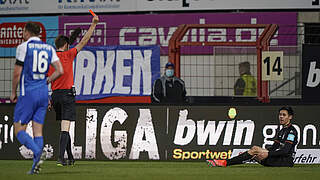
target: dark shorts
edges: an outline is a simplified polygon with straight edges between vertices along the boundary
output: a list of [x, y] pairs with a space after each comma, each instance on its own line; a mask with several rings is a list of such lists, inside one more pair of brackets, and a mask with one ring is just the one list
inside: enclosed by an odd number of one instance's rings
[[64, 120], [75, 121], [76, 119], [75, 97], [72, 93], [72, 90], [62, 89], [58, 90], [54, 90], [51, 97], [52, 97], [53, 106], [56, 113], [56, 120], [61, 121], [59, 120]]
[[259, 163], [264, 166], [275, 167], [292, 167], [294, 165], [293, 160], [293, 158], [291, 157], [269, 157], [264, 160], [263, 160], [260, 162]]

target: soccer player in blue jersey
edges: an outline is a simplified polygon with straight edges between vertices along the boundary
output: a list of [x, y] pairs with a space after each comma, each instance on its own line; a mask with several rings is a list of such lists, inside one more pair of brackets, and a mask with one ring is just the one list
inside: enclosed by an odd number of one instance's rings
[[[23, 31], [23, 37], [25, 41], [17, 47], [16, 54], [16, 62], [14, 68], [12, 84], [12, 92], [10, 98], [12, 102], [16, 103], [14, 114], [14, 132], [19, 142], [34, 152], [33, 164], [29, 174], [34, 174], [39, 172], [40, 159], [43, 147], [43, 138], [42, 131], [48, 103], [48, 88], [47, 84], [54, 80], [63, 74], [63, 69], [55, 50], [52, 46], [41, 41], [39, 37], [40, 31], [40, 27], [37, 23], [31, 22], [27, 22]], [[27, 124], [32, 120], [33, 140], [26, 132]], [[55, 67], [55, 72], [50, 77], [46, 77], [47, 72], [51, 63]], [[17, 95], [17, 87], [20, 80], [20, 95], [18, 99]]]

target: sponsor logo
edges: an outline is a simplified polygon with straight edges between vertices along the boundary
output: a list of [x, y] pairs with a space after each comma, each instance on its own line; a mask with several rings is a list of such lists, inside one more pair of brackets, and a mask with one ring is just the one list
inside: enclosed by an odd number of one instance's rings
[[[317, 128], [315, 125], [309, 124], [308, 124], [304, 126], [299, 126], [294, 124], [293, 126], [294, 126], [298, 133], [297, 136], [298, 145], [306, 146], [315, 147], [318, 145], [317, 142]], [[274, 141], [273, 141], [276, 135], [277, 130], [282, 128], [282, 126], [276, 125], [266, 125], [263, 127], [262, 134], [263, 132], [264, 141], [262, 147], [264, 148], [268, 145], [272, 145]], [[311, 143], [310, 141], [311, 138]]]
[[[229, 159], [239, 155], [248, 150], [249, 149], [231, 149], [231, 150], [215, 152], [208, 149], [204, 151], [188, 151], [178, 148], [173, 150], [173, 154], [172, 158], [176, 160], [195, 160], [216, 159]], [[316, 164], [320, 162], [320, 156], [319, 158], [320, 150], [320, 149], [298, 149], [294, 161], [295, 164]]]
[[[14, 22], [10, 23], [4, 23], [0, 24], [0, 47], [11, 48], [11, 47], [15, 47], [24, 42], [23, 37], [23, 29], [26, 23], [27, 22]], [[40, 37], [42, 41], [46, 42], [46, 32], [45, 28], [43, 24], [39, 22], [35, 22], [40, 25], [40, 33], [39, 37]]]
[[122, 108], [115, 107], [106, 112], [104, 116], [101, 124], [100, 135], [100, 139], [96, 139], [98, 118], [98, 113], [97, 109], [87, 109], [86, 120], [86, 146], [86, 150], [85, 154], [86, 158], [91, 159], [95, 159], [96, 155], [96, 142], [100, 140], [101, 145], [101, 149], [103, 153], [108, 159], [113, 160], [125, 158], [129, 153], [129, 159], [139, 159], [139, 157], [141, 152], [147, 152], [149, 159], [160, 159], [158, 147], [157, 143], [150, 109], [139, 109], [139, 116], [132, 140], [131, 149], [128, 148], [128, 134], [126, 130], [114, 130], [113, 125], [117, 123], [124, 124], [128, 117], [128, 114]]
[[[236, 28], [231, 31], [231, 28], [211, 28], [209, 29], [192, 29], [187, 31], [185, 35], [181, 41], [184, 42], [255, 42], [260, 36], [263, 32], [264, 28]], [[122, 27], [119, 32], [119, 45], [138, 45], [140, 46], [145, 45], [160, 45], [163, 47], [168, 47], [170, 39], [175, 31], [176, 31], [177, 27], [144, 27], [133, 26], [129, 27]], [[285, 44], [285, 41], [279, 42], [279, 35], [278, 30], [273, 37], [270, 43], [273, 45]], [[200, 18], [198, 24], [207, 24], [208, 19], [204, 18]], [[256, 18], [252, 18], [248, 20], [253, 24], [257, 24], [253, 22], [256, 22], [260, 20]]]
[[292, 141], [294, 141], [294, 137], [296, 137], [292, 134], [289, 134], [287, 138], [287, 140]]
[[4, 137], [0, 139], [0, 150], [2, 149], [4, 145], [9, 143], [10, 141], [13, 142], [13, 126], [12, 124], [10, 128], [9, 121], [9, 117], [8, 115], [4, 115], [3, 117], [4, 123], [0, 124], [0, 137]]
[[58, 0], [58, 3], [85, 3], [83, 2], [89, 3], [104, 2], [109, 2], [107, 1], [112, 2], [120, 2], [120, 0]]
[[319, 158], [313, 155], [315, 154], [301, 154], [300, 156], [296, 157], [295, 156], [294, 162], [297, 163], [313, 163]]
[[6, 4], [4, 5], [11, 4], [9, 5], [24, 4], [29, 4], [31, 0], [0, 0], [0, 5]]
[[[70, 127], [70, 133], [72, 150], [76, 159], [94, 159], [99, 158], [112, 160], [123, 159], [185, 160], [225, 159], [229, 159], [246, 151], [253, 145], [260, 145], [262, 138], [259, 133], [262, 129], [255, 127], [254, 135], [259, 139], [249, 143], [245, 144], [246, 136], [250, 134], [249, 141], [253, 137], [250, 132], [250, 120], [248, 127], [241, 123], [238, 126], [238, 121], [208, 121], [202, 125], [203, 120], [197, 121], [189, 119], [183, 120], [186, 117], [185, 110], [181, 110], [176, 129], [180, 128], [185, 131], [183, 137], [175, 137], [175, 128], [167, 125], [170, 130], [165, 136], [165, 128], [159, 129], [158, 122], [154, 122], [154, 116], [159, 115], [147, 108], [134, 108], [137, 113], [130, 114], [133, 111], [117, 107], [111, 107], [107, 109], [103, 108], [86, 108], [84, 113], [86, 118], [85, 121], [79, 121], [80, 127], [85, 127], [84, 129], [76, 130], [76, 125], [73, 121]], [[294, 125], [298, 132], [299, 147], [305, 149], [297, 149], [294, 162], [298, 164], [311, 164], [320, 163], [320, 154], [318, 134], [316, 126], [311, 124], [307, 124], [303, 126]], [[11, 148], [7, 145], [13, 143], [13, 128], [10, 119], [13, 116], [4, 115], [0, 117], [0, 149], [5, 151]], [[264, 144], [273, 143], [272, 139], [276, 136], [276, 130], [281, 129], [280, 125], [269, 125], [267, 124], [263, 126], [262, 135], [265, 139]], [[19, 145], [19, 153], [25, 158], [32, 158], [32, 152], [25, 147]], [[59, 149], [54, 147], [50, 143], [45, 145], [45, 150], [50, 153], [49, 158], [53, 157], [54, 152]], [[173, 143], [174, 140], [183, 138], [185, 145], [178, 145]], [[29, 123], [26, 131], [32, 137], [32, 130], [31, 123]], [[217, 141], [220, 140], [217, 146], [207, 146], [210, 141]], [[239, 139], [244, 142], [237, 145], [233, 143], [235, 139]], [[185, 140], [192, 136], [194, 140], [197, 144]], [[85, 139], [80, 139], [78, 134], [85, 134]], [[233, 126], [225, 122], [233, 122]], [[243, 130], [248, 132], [240, 134]], [[230, 132], [225, 135], [225, 131]], [[195, 113], [194, 110], [189, 113]], [[193, 135], [191, 131], [195, 132]]]
[[308, 75], [307, 79], [307, 82], [306, 86], [309, 87], [315, 87], [319, 85], [320, 81], [320, 68], [317, 68], [316, 65], [317, 62], [316, 61], [312, 61], [311, 63], [310, 61], [310, 66]]
[[299, 164], [316, 164], [320, 163], [320, 149], [298, 149], [294, 159], [294, 163]]
[[[181, 1], [182, 3], [181, 2], [182, 7], [189, 7], [190, 5], [190, 1], [193, 1], [191, 0], [152, 0], [148, 0], [148, 2], [152, 2], [159, 3], [159, 2], [160, 1], [160, 3], [166, 3], [177, 2]], [[194, 1], [200, 1], [198, 0], [193, 0]]]
[[192, 160], [217, 159], [230, 159], [232, 154], [232, 150], [224, 151], [220, 152], [216, 152], [206, 149], [208, 150], [202, 151], [185, 151], [182, 149], [174, 149], [173, 152], [173, 157], [171, 158], [178, 160]]
[[[218, 141], [222, 135], [224, 137], [223, 141], [223, 145], [231, 145], [231, 143], [234, 145], [251, 145], [252, 143], [255, 126], [254, 122], [251, 120], [242, 121], [244, 120], [232, 121], [207, 121], [203, 120], [199, 121], [195, 121], [191, 119], [188, 119], [188, 110], [181, 110], [179, 113], [179, 117], [175, 134], [174, 141], [174, 145], [188, 145], [195, 137], [196, 139], [197, 145], [205, 145], [208, 139], [209, 145], [217, 145]], [[242, 140], [244, 136], [244, 141]]]
[[[90, 46], [107, 45], [106, 38], [107, 37], [106, 34], [107, 24], [104, 22], [99, 22], [96, 27], [91, 38], [90, 39], [87, 45]], [[78, 26], [82, 30], [79, 36], [76, 40], [76, 43], [79, 43], [83, 36], [85, 35], [91, 24], [91, 22], [86, 23], [82, 22], [84, 23], [65, 23], [64, 26], [64, 35], [69, 36], [70, 36], [74, 29], [78, 28]]]
[[57, 8], [60, 9], [119, 9], [120, 7], [120, 0], [58, 0], [58, 4]]
[[[11, 146], [9, 144], [15, 143], [14, 140], [14, 131], [13, 120], [9, 120], [9, 115], [4, 115], [3, 118], [4, 122], [0, 122], [0, 150], [5, 149], [9, 146]], [[33, 152], [29, 149], [23, 145], [22, 145], [18, 147], [20, 155], [26, 159], [32, 159], [33, 157]], [[47, 152], [46, 157], [48, 159], [52, 158], [54, 150], [51, 144], [45, 144], [44, 147], [44, 151], [46, 151]], [[32, 124], [32, 122], [29, 122], [27, 126], [26, 131], [31, 137], [33, 137]], [[19, 122], [21, 123], [21, 119]]]

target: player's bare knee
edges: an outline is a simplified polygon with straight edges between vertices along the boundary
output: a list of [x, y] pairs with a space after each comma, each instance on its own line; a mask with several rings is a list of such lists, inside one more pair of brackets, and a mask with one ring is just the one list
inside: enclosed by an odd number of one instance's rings
[[247, 151], [248, 153], [249, 154], [253, 156], [254, 155], [254, 151], [252, 151], [251, 149]]
[[254, 146], [250, 148], [250, 151], [254, 151], [255, 150], [255, 146]]
[[252, 148], [256, 149], [260, 147], [258, 146], [253, 146]]
[[22, 130], [15, 127], [14, 130], [15, 136], [17, 136], [17, 134]]
[[69, 131], [71, 122], [68, 120], [62, 120], [61, 123], [61, 131], [67, 131], [68, 132]]
[[14, 123], [14, 132], [17, 137], [17, 134], [21, 131], [25, 131], [26, 129], [26, 125], [22, 125], [19, 123]]
[[251, 149], [247, 152], [251, 155], [254, 155], [258, 153], [260, 149], [260, 147], [256, 146], [255, 146], [251, 147]]
[[33, 136], [35, 137], [42, 136], [42, 133], [43, 125], [34, 121], [32, 121]]
[[251, 149], [254, 151], [259, 151], [260, 147], [258, 146], [253, 146]]

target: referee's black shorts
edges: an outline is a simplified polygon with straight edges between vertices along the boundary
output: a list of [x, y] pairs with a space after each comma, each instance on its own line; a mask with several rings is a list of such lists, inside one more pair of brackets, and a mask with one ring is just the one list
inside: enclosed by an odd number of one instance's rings
[[277, 157], [268, 157], [260, 162], [259, 163], [264, 166], [275, 167], [293, 167], [294, 164], [293, 159], [292, 157], [287, 157], [279, 156]]
[[75, 121], [76, 119], [75, 97], [73, 94], [71, 89], [57, 89], [59, 90], [54, 90], [51, 96], [52, 98], [53, 106], [56, 113], [56, 120], [60, 121], [63, 120]]

